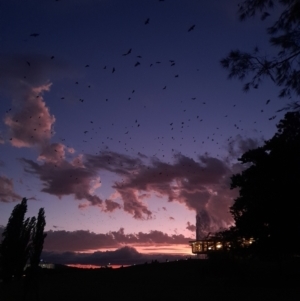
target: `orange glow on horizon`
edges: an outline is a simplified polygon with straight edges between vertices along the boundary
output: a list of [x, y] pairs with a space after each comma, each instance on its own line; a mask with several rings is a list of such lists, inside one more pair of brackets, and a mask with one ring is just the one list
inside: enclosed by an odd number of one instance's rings
[[134, 248], [140, 253], [145, 254], [163, 254], [184, 255], [191, 255], [191, 247], [187, 244], [172, 245], [156, 244], [158, 245], [142, 244], [131, 245], [126, 245], [120, 246], [117, 248], [110, 248], [96, 249], [88, 250], [77, 252], [75, 253], [84, 253], [105, 252], [111, 252], [116, 251], [116, 250], [126, 246]]
[[66, 264], [66, 266], [71, 267], [85, 269], [93, 269], [106, 268], [110, 268], [117, 269], [123, 267], [127, 267], [131, 265], [120, 265], [114, 264], [116, 265], [103, 266], [103, 265], [101, 266], [88, 264], [84, 265], [86, 264]]

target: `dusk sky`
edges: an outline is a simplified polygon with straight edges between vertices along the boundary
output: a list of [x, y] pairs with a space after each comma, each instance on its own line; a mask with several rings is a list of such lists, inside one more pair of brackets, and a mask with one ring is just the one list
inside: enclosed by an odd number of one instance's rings
[[45, 208], [48, 235], [44, 247], [46, 258], [64, 263], [79, 263], [102, 264], [108, 261], [125, 264], [150, 259], [154, 256], [192, 255], [187, 241], [195, 238], [195, 217], [198, 212], [203, 218], [203, 235], [233, 224], [228, 210], [238, 192], [230, 190], [230, 176], [242, 170], [236, 159], [248, 149], [256, 147], [275, 133], [277, 123], [284, 113], [275, 113], [287, 104], [287, 100], [278, 99], [278, 88], [267, 80], [256, 90], [242, 92], [243, 83], [237, 80], [228, 80], [228, 75], [219, 62], [233, 49], [252, 51], [257, 45], [262, 55], [271, 54], [265, 29], [272, 24], [272, 17], [262, 22], [259, 18], [240, 22], [237, 13], [238, 0], [163, 0], [8, 0], [0, 3], [0, 117], [0, 233], [6, 224], [13, 208], [23, 197], [28, 198], [28, 216], [36, 216], [40, 206]]

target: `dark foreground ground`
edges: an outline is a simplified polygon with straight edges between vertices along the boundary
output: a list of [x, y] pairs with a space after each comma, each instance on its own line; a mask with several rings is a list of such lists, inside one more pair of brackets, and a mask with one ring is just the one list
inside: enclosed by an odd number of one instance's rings
[[285, 263], [281, 265], [277, 263], [263, 263], [254, 261], [246, 262], [218, 261], [210, 262], [206, 260], [188, 260], [184, 261], [140, 265], [112, 270], [108, 269], [86, 270], [73, 268], [52, 270], [43, 270], [38, 277], [38, 284], [27, 284], [28, 295], [24, 299], [25, 280], [8, 284], [0, 283], [0, 300], [38, 300], [42, 301], [79, 300], [212, 300], [228, 300], [232, 301], [239, 300], [253, 300], [257, 301], [278, 300], [300, 300], [300, 260]]

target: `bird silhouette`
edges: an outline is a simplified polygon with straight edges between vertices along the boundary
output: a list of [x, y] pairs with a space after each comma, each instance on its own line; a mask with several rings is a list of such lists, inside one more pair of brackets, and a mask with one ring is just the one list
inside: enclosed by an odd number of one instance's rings
[[131, 48], [125, 53], [121, 55], [126, 56], [130, 54], [132, 50]]
[[150, 19], [148, 17], [144, 23], [145, 25], [149, 24]]
[[195, 25], [193, 25], [189, 27], [188, 32], [191, 32], [193, 29], [194, 31]]

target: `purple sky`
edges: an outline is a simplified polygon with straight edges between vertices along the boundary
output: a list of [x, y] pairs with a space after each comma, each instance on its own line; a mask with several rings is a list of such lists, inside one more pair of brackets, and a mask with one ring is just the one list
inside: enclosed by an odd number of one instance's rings
[[24, 1], [10, 0], [0, 4], [0, 99], [0, 225], [5, 226], [13, 208], [22, 197], [28, 197], [28, 216], [36, 215], [40, 207], [45, 207], [48, 234], [44, 250], [50, 252], [80, 252], [110, 251], [113, 256], [136, 258], [143, 253], [171, 253], [190, 254], [188, 240], [195, 238], [195, 214], [200, 211], [206, 218], [204, 232], [214, 231], [233, 223], [227, 210], [237, 193], [229, 189], [231, 175], [242, 170], [236, 159], [247, 149], [255, 147], [274, 134], [276, 124], [284, 113], [274, 113], [287, 103], [277, 97], [278, 89], [267, 81], [258, 89], [244, 94], [241, 82], [228, 80], [226, 71], [221, 68], [219, 61], [232, 49], [251, 50], [257, 45], [264, 54], [270, 53], [265, 29], [273, 20], [261, 21], [257, 19], [240, 23], [237, 14], [237, 1], [160, 0], [32, 0]]

